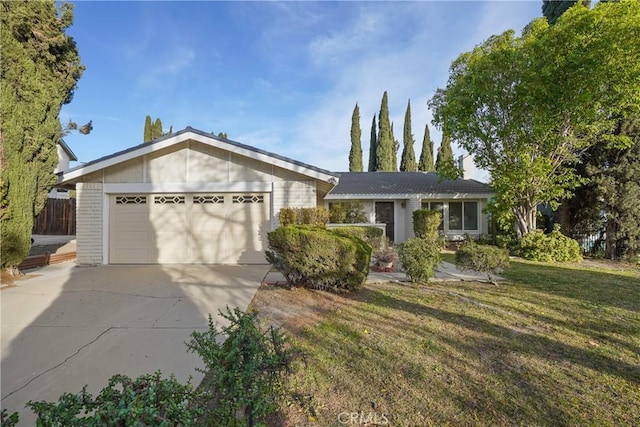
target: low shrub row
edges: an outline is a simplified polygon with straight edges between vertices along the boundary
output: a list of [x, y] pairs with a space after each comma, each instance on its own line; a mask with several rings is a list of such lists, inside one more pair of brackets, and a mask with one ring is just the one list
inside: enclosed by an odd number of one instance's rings
[[329, 220], [329, 213], [328, 209], [315, 207], [313, 208], [284, 208], [280, 209], [280, 225], [284, 226], [293, 225], [310, 225], [320, 227], [325, 227]]
[[473, 241], [468, 241], [459, 248], [455, 254], [455, 262], [457, 267], [464, 271], [472, 271], [487, 274], [490, 281], [494, 282], [494, 276], [509, 266], [509, 254], [507, 250], [492, 246], [479, 244]]

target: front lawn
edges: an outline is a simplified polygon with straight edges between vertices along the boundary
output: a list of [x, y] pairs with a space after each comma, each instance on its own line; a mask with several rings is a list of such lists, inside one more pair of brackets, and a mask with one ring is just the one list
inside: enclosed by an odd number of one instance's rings
[[591, 268], [512, 261], [512, 267], [501, 275], [509, 280], [499, 286], [469, 282], [440, 282], [422, 286], [400, 283], [372, 284], [353, 296], [339, 296], [307, 290], [262, 286], [252, 303], [264, 320], [283, 325], [284, 330], [306, 354], [306, 368], [299, 371], [292, 380], [296, 395], [284, 413], [290, 424], [341, 425], [364, 421], [410, 426], [447, 425], [634, 425], [640, 420], [640, 275], [637, 270]]

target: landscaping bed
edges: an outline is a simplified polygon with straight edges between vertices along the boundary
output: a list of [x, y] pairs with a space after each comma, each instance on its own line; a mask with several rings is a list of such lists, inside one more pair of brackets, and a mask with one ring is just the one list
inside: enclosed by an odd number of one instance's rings
[[250, 304], [265, 322], [279, 326], [306, 355], [292, 381], [294, 393], [283, 414], [289, 425], [344, 425], [356, 420], [363, 425], [467, 425], [633, 425], [640, 417], [640, 272], [627, 265], [609, 269], [587, 267], [576, 264], [545, 264], [512, 260], [512, 266], [503, 274], [509, 281], [496, 286], [473, 282], [442, 282], [418, 286], [405, 283], [374, 283], [351, 295], [337, 295], [319, 291], [263, 285]]

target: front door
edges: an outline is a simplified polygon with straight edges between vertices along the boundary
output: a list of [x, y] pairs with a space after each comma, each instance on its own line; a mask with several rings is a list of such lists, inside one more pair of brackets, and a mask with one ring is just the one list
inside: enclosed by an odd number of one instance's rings
[[394, 202], [375, 202], [375, 213], [376, 223], [382, 223], [386, 224], [386, 235], [391, 241], [395, 241], [394, 230], [395, 226], [394, 221]]

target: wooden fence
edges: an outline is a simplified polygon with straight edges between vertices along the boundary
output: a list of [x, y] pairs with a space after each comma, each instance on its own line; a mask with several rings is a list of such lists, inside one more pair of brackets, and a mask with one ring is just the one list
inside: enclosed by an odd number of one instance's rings
[[76, 199], [54, 199], [50, 198], [41, 213], [35, 218], [33, 230], [33, 234], [56, 235], [76, 235]]

